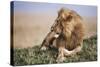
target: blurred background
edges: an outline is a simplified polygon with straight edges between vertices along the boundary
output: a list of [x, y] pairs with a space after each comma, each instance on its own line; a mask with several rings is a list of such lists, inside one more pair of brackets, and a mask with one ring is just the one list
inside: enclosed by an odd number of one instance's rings
[[50, 30], [50, 28], [54, 22], [57, 16], [58, 11], [63, 7], [71, 9], [75, 11], [81, 16], [82, 16], [85, 22], [84, 23], [86, 26], [86, 36], [84, 37], [90, 37], [97, 34], [97, 7], [95, 6], [78, 5], [64, 4], [49, 3], [29, 2], [28, 2], [14, 1], [14, 23], [13, 21], [14, 29], [13, 27], [14, 31], [14, 48], [25, 48], [32, 47], [36, 45], [41, 45], [42, 42], [45, 37]]

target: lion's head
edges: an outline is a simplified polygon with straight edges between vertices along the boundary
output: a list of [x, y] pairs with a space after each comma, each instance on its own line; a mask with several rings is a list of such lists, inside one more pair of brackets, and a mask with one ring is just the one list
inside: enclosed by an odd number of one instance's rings
[[[65, 8], [61, 8], [58, 12], [58, 16], [55, 21], [51, 28], [51, 31], [55, 32], [55, 36], [59, 36], [62, 32], [65, 36], [70, 36], [72, 31], [73, 30], [75, 26], [79, 21], [80, 23], [82, 19], [80, 15], [78, 15], [75, 11]], [[66, 35], [66, 33], [67, 33], [67, 34]], [[77, 22], [77, 21], [78, 21], [78, 22]]]

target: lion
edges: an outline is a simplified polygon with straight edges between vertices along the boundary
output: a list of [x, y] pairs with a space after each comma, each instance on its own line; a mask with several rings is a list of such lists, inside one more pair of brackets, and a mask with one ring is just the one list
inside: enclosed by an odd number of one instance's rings
[[[46, 46], [45, 45], [51, 45], [53, 44], [56, 49], [57, 47], [58, 51], [58, 56], [56, 61], [59, 62], [63, 62], [65, 60], [65, 56], [69, 56], [78, 53], [76, 52], [80, 52], [82, 48], [83, 44], [83, 42], [85, 34], [85, 28], [83, 23], [84, 23], [83, 19], [82, 18], [78, 13], [73, 10], [71, 10], [67, 8], [61, 8], [58, 13], [58, 17], [56, 19], [54, 24], [52, 25], [51, 30], [49, 34], [49, 36], [48, 34], [44, 40], [45, 42], [42, 43], [42, 47], [44, 45], [45, 49], [46, 48], [48, 47]], [[47, 42], [47, 44], [44, 44], [45, 43]]]

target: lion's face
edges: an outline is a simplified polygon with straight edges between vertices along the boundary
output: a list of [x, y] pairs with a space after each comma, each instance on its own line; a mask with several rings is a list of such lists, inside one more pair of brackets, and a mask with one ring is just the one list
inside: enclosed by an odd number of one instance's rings
[[55, 38], [59, 37], [60, 33], [61, 35], [62, 30], [62, 26], [60, 20], [58, 18], [54, 21], [56, 22], [52, 25], [51, 29], [51, 33], [52, 31], [54, 33], [54, 37], [57, 37]]

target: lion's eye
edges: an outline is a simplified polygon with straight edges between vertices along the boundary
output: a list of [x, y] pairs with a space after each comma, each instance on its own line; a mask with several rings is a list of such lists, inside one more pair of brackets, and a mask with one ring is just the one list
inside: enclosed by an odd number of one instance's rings
[[59, 19], [56, 19], [56, 22], [59, 22]]
[[59, 22], [59, 20], [56, 20], [56, 22]]
[[53, 28], [51, 28], [51, 31], [53, 31]]

